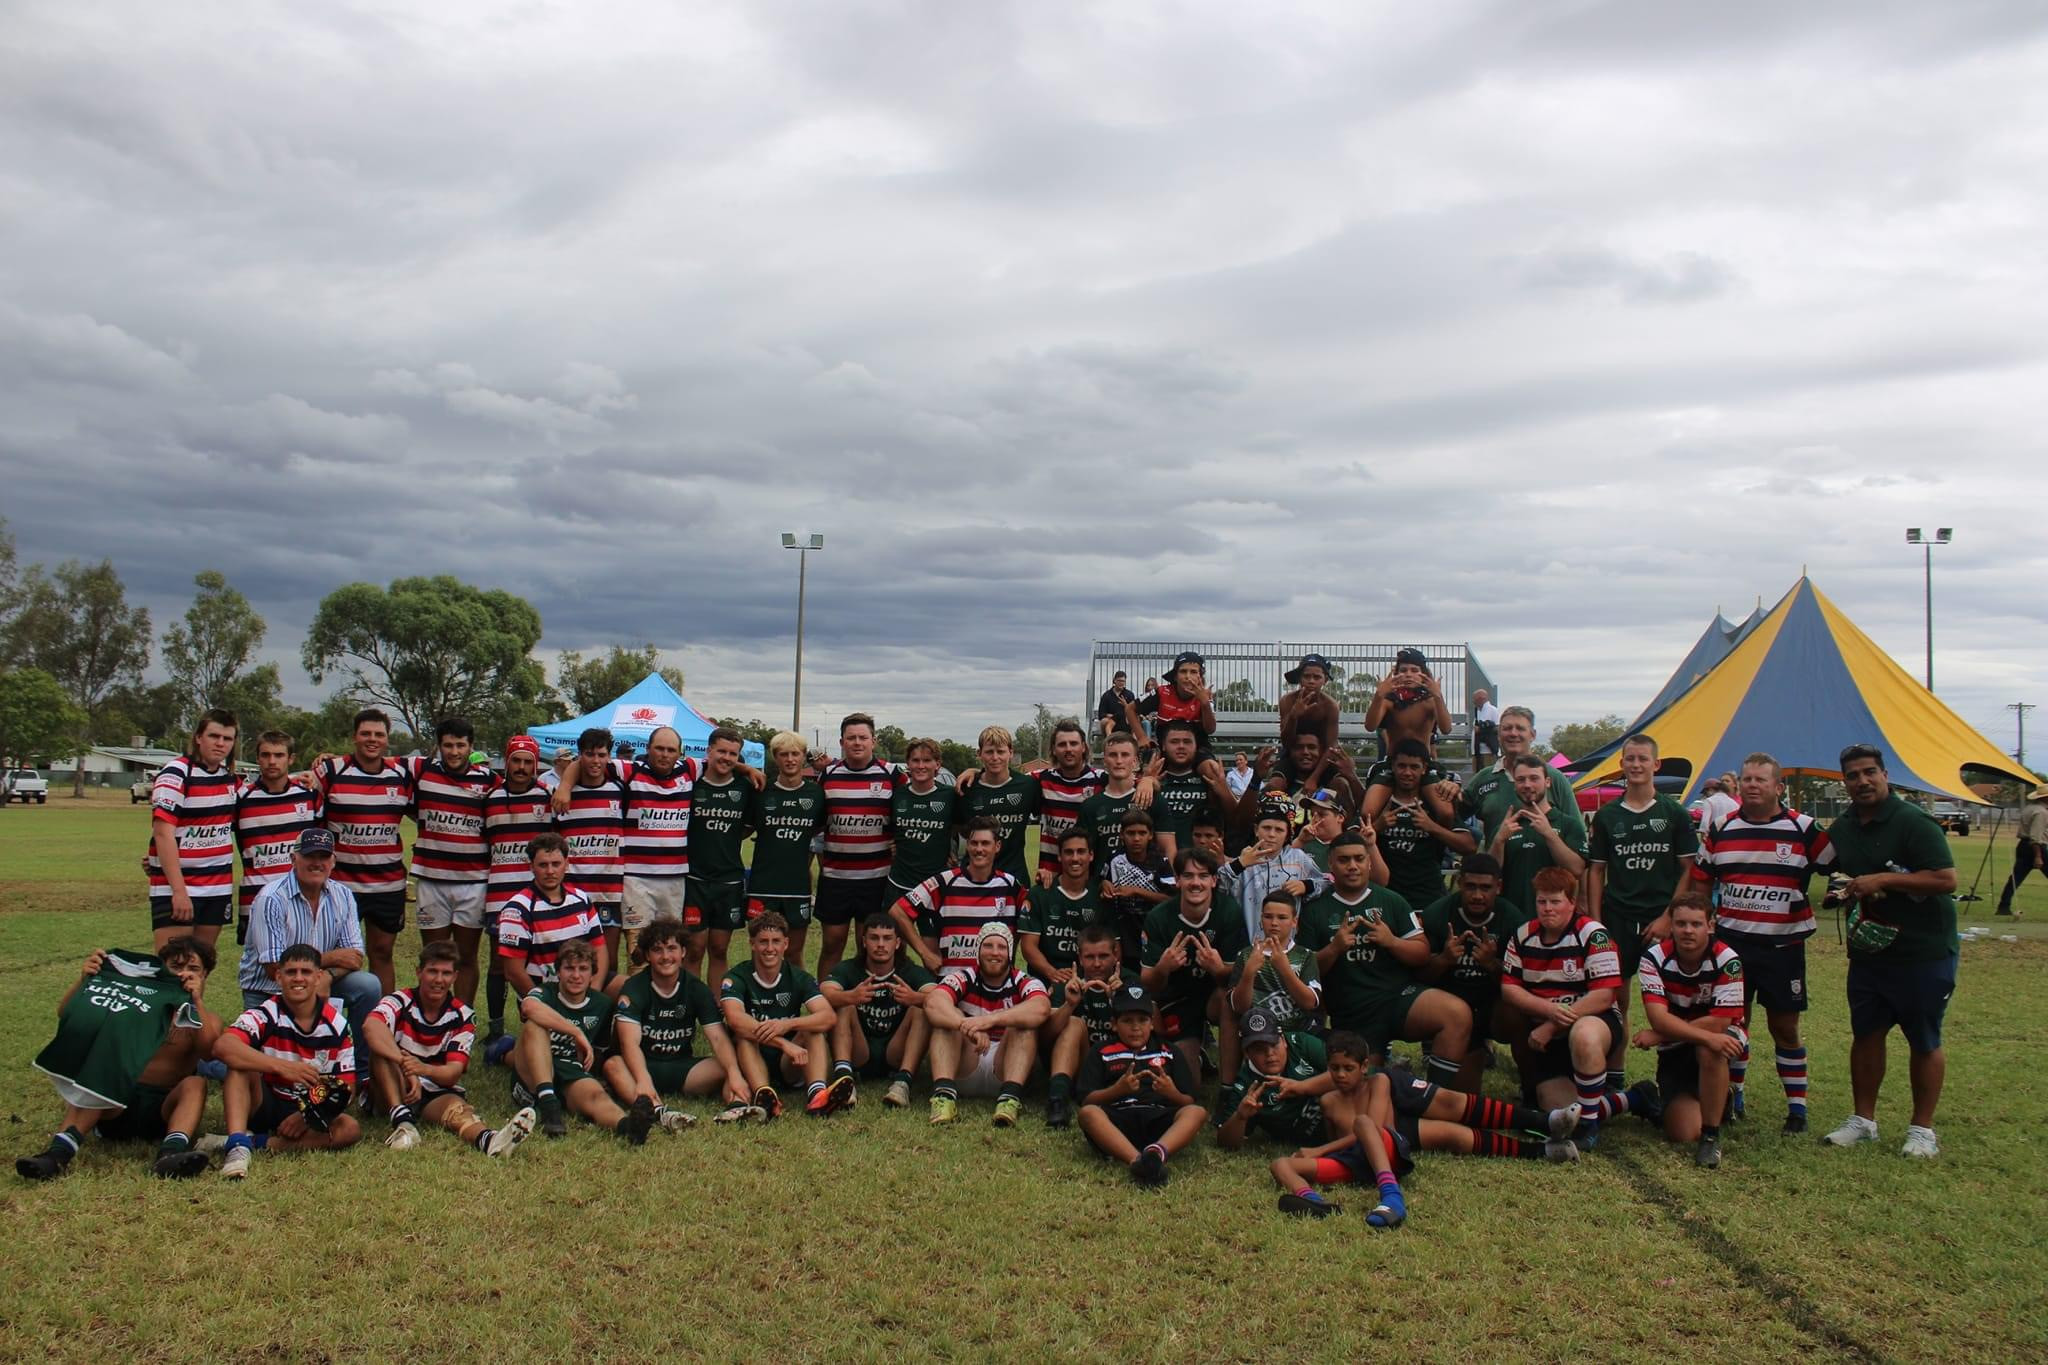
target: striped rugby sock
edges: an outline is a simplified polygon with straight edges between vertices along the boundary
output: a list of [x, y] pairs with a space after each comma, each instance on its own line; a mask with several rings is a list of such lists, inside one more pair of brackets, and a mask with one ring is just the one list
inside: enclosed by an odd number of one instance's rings
[[1801, 1113], [1806, 1112], [1808, 1088], [1808, 1053], [1804, 1046], [1796, 1049], [1778, 1048], [1775, 1055], [1776, 1068], [1787, 1098], [1788, 1109]]

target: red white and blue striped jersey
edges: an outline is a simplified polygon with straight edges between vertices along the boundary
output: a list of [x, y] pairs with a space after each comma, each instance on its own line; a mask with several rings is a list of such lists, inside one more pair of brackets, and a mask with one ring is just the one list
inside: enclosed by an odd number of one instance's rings
[[1040, 870], [1058, 871], [1058, 847], [1061, 837], [1079, 823], [1081, 803], [1105, 789], [1108, 780], [1105, 771], [1091, 766], [1074, 778], [1065, 777], [1054, 767], [1045, 768], [1034, 775], [1040, 789], [1040, 837], [1038, 863]]
[[957, 968], [973, 971], [978, 963], [978, 943], [981, 927], [994, 920], [1014, 927], [1029, 893], [1015, 877], [996, 869], [987, 881], [975, 881], [963, 866], [945, 871], [917, 885], [894, 903], [903, 908], [924, 938], [936, 940], [942, 960], [941, 971]]
[[[1675, 943], [1669, 939], [1652, 945], [1642, 954], [1638, 970], [1640, 993], [1646, 1008], [1652, 1000], [1660, 1001], [1675, 1017], [1693, 1024], [1712, 1017], [1739, 1024], [1743, 1016], [1744, 984], [1742, 965], [1738, 953], [1717, 938], [1711, 941], [1699, 964], [1690, 973], [1682, 966]], [[1691, 1045], [1682, 1041], [1659, 1042], [1660, 1052]]]
[[892, 857], [890, 816], [894, 791], [908, 779], [877, 758], [864, 768], [855, 769], [838, 760], [828, 764], [820, 783], [825, 795], [825, 840], [820, 859], [820, 876], [849, 880], [867, 880], [885, 877]]
[[1745, 819], [1738, 808], [1702, 832], [1694, 876], [1713, 885], [1718, 908], [1718, 929], [1721, 934], [1768, 938], [1780, 944], [1802, 940], [1815, 932], [1816, 920], [1806, 891], [1810, 877], [1835, 865], [1835, 852], [1823, 829], [1813, 819], [1781, 806], [1771, 818], [1756, 823]]
[[[1044, 983], [1028, 973], [1014, 969], [991, 984], [982, 976], [977, 965], [945, 971], [938, 984], [938, 990], [946, 994], [963, 1015], [970, 1017], [991, 1014], [1012, 1008], [1034, 998], [1050, 998]], [[1001, 1027], [990, 1030], [991, 1041], [999, 1041], [1007, 1029]]]
[[694, 786], [701, 772], [695, 759], [685, 756], [667, 777], [659, 776], [644, 762], [635, 761], [627, 778], [627, 823], [620, 847], [624, 874], [638, 877], [681, 877], [689, 872], [688, 836]]
[[556, 960], [564, 944], [580, 939], [601, 943], [604, 930], [593, 901], [577, 887], [565, 883], [561, 890], [561, 900], [552, 902], [540, 895], [529, 879], [528, 886], [504, 902], [499, 917], [498, 938], [501, 954], [516, 951], [525, 955], [526, 971], [536, 985], [556, 980]]
[[237, 779], [230, 764], [215, 770], [205, 769], [189, 758], [179, 756], [165, 765], [153, 782], [151, 836], [142, 859], [152, 899], [169, 899], [174, 893], [157, 855], [154, 836], [159, 823], [171, 826], [178, 848], [178, 862], [188, 894], [195, 900], [229, 895], [233, 884], [235, 847], [233, 824]]
[[414, 766], [386, 757], [376, 771], [365, 768], [352, 755], [323, 763], [316, 773], [323, 793], [323, 819], [336, 841], [334, 879], [350, 886], [358, 895], [404, 892], [406, 877], [400, 823], [412, 808], [415, 777]]
[[537, 783], [523, 793], [514, 793], [502, 784], [487, 794], [484, 806], [484, 829], [489, 860], [486, 897], [488, 907], [497, 908], [518, 892], [531, 885], [531, 860], [527, 846], [536, 835], [555, 830], [549, 790]]
[[412, 851], [412, 870], [415, 877], [440, 882], [477, 884], [487, 879], [488, 857], [483, 828], [485, 799], [497, 781], [488, 765], [470, 764], [459, 773], [450, 771], [437, 756], [422, 763], [417, 770], [412, 811], [417, 829]]
[[[354, 1086], [356, 1078], [354, 1044], [341, 1003], [331, 997], [319, 1000], [311, 1028], [301, 1028], [279, 996], [273, 995], [262, 1003], [246, 1010], [228, 1027], [250, 1047], [275, 1059], [312, 1063], [325, 1078]], [[270, 1092], [286, 1102], [296, 1101], [293, 1085], [275, 1076], [264, 1077]]]
[[[425, 1066], [440, 1067], [460, 1057], [466, 1064], [474, 1045], [474, 1010], [450, 994], [436, 1017], [429, 1017], [421, 1003], [416, 989], [402, 988], [382, 998], [370, 1013], [389, 1027], [398, 1050]], [[422, 1089], [430, 1094], [462, 1092], [462, 1086], [440, 1086], [426, 1076], [419, 1077]]]
[[320, 825], [322, 814], [319, 793], [288, 779], [282, 792], [270, 792], [259, 783], [248, 783], [239, 790], [234, 809], [234, 829], [241, 860], [239, 902], [245, 913], [266, 886], [290, 873], [298, 836], [305, 830]]
[[1541, 920], [1533, 919], [1522, 926], [1509, 941], [1502, 965], [1503, 979], [1516, 982], [1534, 996], [1545, 1001], [1572, 1004], [1590, 991], [1623, 987], [1618, 951], [1603, 924], [1578, 914], [1553, 943], [1543, 942]]
[[628, 788], [615, 772], [609, 772], [603, 781], [593, 786], [571, 781], [568, 809], [555, 815], [555, 827], [568, 844], [571, 878], [582, 893], [596, 904], [617, 904], [622, 898], [623, 864], [620, 847], [626, 831]]

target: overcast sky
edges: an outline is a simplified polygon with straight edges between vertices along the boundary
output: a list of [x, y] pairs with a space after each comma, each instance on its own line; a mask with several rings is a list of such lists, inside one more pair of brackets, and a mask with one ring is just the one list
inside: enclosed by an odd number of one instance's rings
[[962, 736], [1045, 701], [1074, 710], [1094, 637], [1469, 642], [1540, 726], [1640, 708], [1714, 613], [1776, 600], [1808, 565], [1817, 584], [1917, 675], [1921, 658], [1921, 562], [1906, 525], [1957, 527], [1934, 567], [1940, 693], [2005, 749], [2016, 699], [2044, 702], [2043, 425], [2048, 387], [2048, 22], [2039, 3], [1034, 4], [11, 4], [0, 68], [0, 506], [29, 561], [110, 556], [162, 625], [189, 601], [193, 573], [218, 567], [264, 611], [295, 700], [316, 700], [295, 655], [318, 598], [344, 581], [446, 572], [530, 597], [547, 623], [542, 652], [649, 640], [674, 652], [704, 710], [787, 719], [796, 571], [779, 531], [824, 532], [808, 595], [805, 728], [859, 706], [906, 727]]

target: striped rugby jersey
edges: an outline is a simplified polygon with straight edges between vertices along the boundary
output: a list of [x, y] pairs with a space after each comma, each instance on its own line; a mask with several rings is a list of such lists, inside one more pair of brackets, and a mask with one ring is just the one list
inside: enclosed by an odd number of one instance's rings
[[1718, 929], [1721, 934], [1768, 938], [1782, 945], [1805, 939], [1815, 931], [1816, 921], [1806, 890], [1810, 877], [1835, 865], [1834, 848], [1815, 820], [1782, 806], [1768, 821], [1747, 821], [1737, 809], [1702, 833], [1694, 876], [1713, 885], [1718, 906]]
[[226, 896], [232, 890], [235, 846], [233, 822], [237, 781], [230, 764], [216, 770], [207, 770], [188, 757], [178, 757], [167, 763], [156, 777], [152, 792], [153, 816], [143, 862], [152, 899], [168, 900], [174, 893], [157, 854], [154, 834], [159, 823], [169, 823], [176, 839], [178, 862], [188, 894], [195, 899]]
[[318, 792], [288, 780], [282, 792], [271, 792], [259, 783], [246, 784], [239, 789], [234, 808], [234, 830], [241, 861], [239, 904], [246, 914], [263, 888], [290, 872], [299, 833], [319, 825], [323, 816]]
[[[982, 977], [977, 965], [945, 970], [936, 988], [945, 994], [965, 1016], [972, 1017], [991, 1014], [1012, 1008], [1034, 998], [1050, 998], [1045, 984], [1029, 973], [1014, 969], [993, 984]], [[999, 1027], [990, 1030], [989, 1036], [992, 1042], [999, 1042], [1007, 1029]]]
[[1603, 924], [1578, 914], [1553, 944], [1543, 942], [1541, 921], [1534, 918], [1518, 929], [1508, 943], [1502, 966], [1502, 979], [1514, 981], [1543, 1001], [1571, 1004], [1592, 990], [1622, 988], [1618, 951]]
[[1058, 844], [1063, 835], [1078, 824], [1082, 802], [1104, 790], [1108, 779], [1104, 770], [1090, 766], [1073, 778], [1064, 777], [1055, 767], [1047, 767], [1033, 775], [1040, 789], [1040, 838], [1038, 864], [1040, 870], [1058, 871]]
[[[337, 999], [319, 999], [312, 1027], [302, 1029], [278, 996], [274, 995], [261, 1004], [244, 1011], [228, 1028], [252, 1048], [277, 1059], [312, 1063], [326, 1078], [354, 1086], [357, 1077], [354, 1046], [346, 1015]], [[292, 1085], [275, 1076], [265, 1076], [265, 1083], [271, 1094], [290, 1104], [298, 1099]]]
[[564, 883], [559, 901], [551, 902], [539, 894], [529, 879], [528, 886], [505, 901], [500, 912], [498, 938], [501, 951], [516, 950], [525, 954], [527, 973], [536, 984], [551, 982], [556, 978], [556, 960], [564, 944], [580, 939], [601, 943], [604, 929], [592, 900], [577, 887]]
[[1026, 887], [1010, 874], [992, 870], [989, 881], [976, 881], [963, 867], [950, 869], [924, 881], [897, 900], [924, 937], [938, 941], [942, 971], [958, 968], [973, 972], [978, 962], [978, 939], [982, 926], [994, 920], [1014, 927], [1027, 897]]
[[352, 755], [323, 763], [316, 773], [323, 795], [323, 820], [336, 839], [334, 878], [350, 886], [359, 895], [404, 892], [406, 877], [400, 822], [411, 811], [416, 770], [413, 765], [386, 758], [377, 770], [366, 769]]
[[[1154, 1030], [1151, 1038], [1141, 1047], [1132, 1049], [1114, 1037], [1097, 1047], [1094, 1055], [1084, 1062], [1077, 1093], [1086, 1095], [1119, 1082], [1132, 1069], [1148, 1070], [1181, 1082], [1186, 1080], [1186, 1067], [1170, 1044], [1163, 1041]], [[1147, 1113], [1167, 1109], [1166, 1104], [1152, 1091], [1142, 1089], [1132, 1094], [1113, 1098], [1106, 1107], [1110, 1110], [1131, 1113]]]
[[627, 787], [627, 820], [620, 844], [623, 874], [639, 877], [680, 877], [689, 873], [689, 825], [694, 785], [701, 774], [696, 760], [685, 755], [665, 778], [655, 773], [645, 762], [635, 761], [624, 776]]
[[869, 880], [885, 877], [892, 857], [890, 819], [893, 792], [908, 779], [877, 758], [866, 767], [854, 770], [841, 761], [829, 762], [819, 783], [825, 792], [825, 840], [820, 860], [821, 876], [849, 880]]
[[[1690, 974], [1681, 966], [1675, 942], [1668, 940], [1653, 944], [1641, 956], [1638, 972], [1641, 997], [1646, 1007], [1652, 999], [1660, 1001], [1679, 1019], [1694, 1023], [1713, 1017], [1739, 1024], [1743, 1016], [1744, 990], [1742, 963], [1735, 951], [1717, 938], [1711, 941], [1700, 963]], [[1692, 1045], [1679, 1040], [1658, 1043], [1659, 1052]]]
[[488, 861], [486, 904], [494, 910], [518, 892], [531, 885], [531, 862], [527, 847], [535, 835], [555, 830], [549, 789], [537, 783], [523, 793], [514, 793], [502, 784], [492, 790], [485, 798], [483, 819]]
[[485, 800], [497, 781], [494, 773], [485, 765], [468, 765], [459, 773], [449, 770], [437, 756], [421, 764], [417, 771], [412, 811], [417, 833], [412, 849], [412, 870], [415, 877], [440, 882], [475, 884], [487, 880], [488, 856], [483, 827]]
[[572, 780], [569, 786], [569, 807], [555, 816], [555, 827], [568, 844], [571, 878], [581, 892], [597, 905], [615, 905], [622, 897], [623, 866], [620, 848], [626, 829], [627, 785], [616, 772], [609, 772], [603, 782], [591, 786]]
[[[382, 998], [370, 1013], [389, 1027], [398, 1050], [424, 1066], [441, 1067], [458, 1057], [468, 1061], [475, 1037], [473, 1010], [451, 994], [436, 1017], [429, 1018], [415, 988], [402, 988]], [[426, 1094], [463, 1093], [462, 1086], [440, 1086], [424, 1075], [418, 1079]]]

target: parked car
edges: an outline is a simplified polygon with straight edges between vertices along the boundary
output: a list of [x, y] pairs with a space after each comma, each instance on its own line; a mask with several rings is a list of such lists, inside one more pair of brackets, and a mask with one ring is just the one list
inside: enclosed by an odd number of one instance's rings
[[1969, 832], [1971, 820], [1970, 807], [1964, 803], [1952, 800], [1933, 802], [1930, 812], [1949, 834], [1965, 837]]
[[48, 782], [37, 770], [29, 768], [7, 770], [5, 781], [5, 794], [8, 801], [19, 800], [26, 803], [46, 804], [48, 795]]

